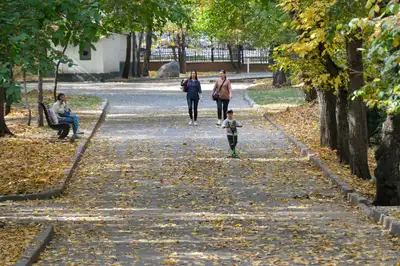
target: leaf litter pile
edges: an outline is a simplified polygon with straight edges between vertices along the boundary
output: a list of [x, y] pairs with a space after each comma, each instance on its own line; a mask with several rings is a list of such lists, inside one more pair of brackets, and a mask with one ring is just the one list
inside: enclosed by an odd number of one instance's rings
[[[310, 104], [305, 104], [297, 107], [289, 108], [282, 112], [276, 113], [267, 113], [272, 120], [279, 125], [289, 134], [293, 136], [312, 150], [332, 170], [341, 177], [358, 192], [373, 200], [376, 190], [374, 182], [361, 179], [356, 176], [350, 174], [349, 168], [338, 163], [336, 159], [336, 152], [326, 148], [320, 147], [319, 138], [319, 108], [318, 104], [312, 103]], [[371, 171], [376, 167], [376, 162], [374, 158], [374, 150], [370, 148], [369, 155], [369, 163]]]
[[348, 205], [337, 191], [317, 169], [295, 151], [282, 135], [252, 112], [242, 110], [236, 114], [245, 127], [240, 131], [238, 147], [242, 160], [227, 159], [228, 149], [225, 133], [214, 126], [214, 119], [203, 117], [201, 127], [189, 127], [173, 114], [161, 119], [157, 116], [145, 117], [109, 118], [96, 136], [83, 159], [63, 198], [47, 202], [30, 202], [28, 206], [16, 203], [3, 207], [3, 218], [14, 218], [45, 217], [56, 222], [56, 236], [39, 261], [39, 265], [55, 264], [74, 265], [181, 265], [189, 264], [206, 265], [308, 265], [312, 264], [335, 265], [351, 264], [356, 265], [376, 264], [395, 265], [400, 259], [399, 240], [383, 235], [379, 226], [372, 223], [354, 207]]
[[1, 265], [7, 266], [8, 265], [14, 265], [22, 255], [27, 245], [36, 237], [40, 230], [39, 225], [21, 224], [16, 224], [8, 223], [3, 226], [0, 223], [0, 259]]
[[[7, 124], [10, 129], [16, 136], [10, 137], [0, 138], [0, 163], [2, 170], [0, 173], [0, 195], [27, 194], [37, 193], [52, 188], [61, 182], [64, 176], [63, 172], [71, 162], [79, 141], [74, 143], [64, 142], [57, 141], [56, 131], [49, 129], [45, 120], [45, 127], [38, 128], [37, 123], [37, 111], [34, 107], [32, 111], [32, 125], [28, 127], [27, 122], [28, 111], [24, 109], [17, 107], [12, 109], [12, 113], [6, 117]], [[83, 130], [87, 128], [95, 121], [95, 117], [91, 114], [86, 114], [84, 109], [75, 110], [79, 116], [80, 123]], [[76, 97], [72, 98], [78, 100], [82, 98]], [[69, 136], [73, 133], [71, 129]]]

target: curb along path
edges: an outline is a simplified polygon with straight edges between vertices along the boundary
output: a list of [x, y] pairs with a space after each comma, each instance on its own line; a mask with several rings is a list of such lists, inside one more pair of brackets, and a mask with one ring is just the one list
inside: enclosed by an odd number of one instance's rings
[[89, 143], [95, 133], [104, 119], [106, 115], [108, 106], [108, 100], [106, 100], [99, 106], [99, 114], [97, 119], [92, 124], [88, 129], [89, 135], [86, 139], [82, 140], [77, 148], [75, 153], [72, 159], [72, 164], [63, 171], [64, 179], [61, 184], [54, 188], [45, 191], [40, 193], [31, 194], [11, 195], [0, 195], [0, 202], [9, 201], [37, 200], [44, 200], [54, 198], [60, 196], [65, 189], [68, 182], [77, 166]]
[[44, 223], [46, 224], [43, 224], [39, 233], [35, 239], [31, 242], [25, 250], [23, 254], [15, 265], [16, 266], [27, 266], [31, 265], [38, 260], [40, 255], [45, 249], [47, 245], [51, 240], [53, 236], [54, 232], [54, 230], [53, 226], [49, 223]]
[[[351, 205], [358, 206], [364, 212], [367, 217], [372, 218], [376, 222], [381, 224], [385, 230], [388, 230], [392, 235], [396, 236], [400, 236], [400, 222], [395, 220], [387, 215], [384, 211], [377, 208], [378, 207], [373, 206], [371, 201], [355, 192], [353, 188], [330, 170], [310, 149], [290, 135], [281, 127], [275, 123], [265, 114], [263, 114], [264, 119], [266, 120], [276, 128], [293, 144], [300, 150], [302, 154], [315, 164], [333, 184], [337, 185], [340, 191]], [[246, 91], [244, 95], [245, 100], [250, 104], [250, 106], [258, 110], [261, 110], [261, 107], [252, 100]]]

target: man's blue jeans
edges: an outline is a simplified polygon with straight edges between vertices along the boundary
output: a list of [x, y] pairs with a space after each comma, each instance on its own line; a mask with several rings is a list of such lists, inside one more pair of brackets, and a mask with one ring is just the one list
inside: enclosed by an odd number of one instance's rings
[[79, 123], [78, 116], [72, 114], [67, 117], [66, 117], [62, 114], [58, 114], [62, 117], [61, 121], [71, 123], [72, 125], [73, 133], [76, 134], [79, 127]]

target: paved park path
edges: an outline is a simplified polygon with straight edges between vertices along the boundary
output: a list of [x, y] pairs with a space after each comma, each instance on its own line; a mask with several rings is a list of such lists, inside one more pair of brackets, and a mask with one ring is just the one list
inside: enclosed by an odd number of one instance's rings
[[95, 136], [69, 186], [63, 198], [49, 201], [6, 203], [0, 205], [0, 218], [53, 222], [56, 228], [56, 235], [38, 264], [43, 265], [301, 265], [305, 264], [324, 265], [394, 265], [400, 261], [400, 252], [393, 239], [384, 235], [379, 226], [366, 219], [357, 208], [349, 206], [325, 177], [293, 148], [283, 136], [260, 118], [243, 100], [245, 84], [234, 84], [234, 100], [230, 103], [237, 117], [245, 126], [239, 133], [240, 160], [228, 159], [228, 146], [224, 131], [215, 126], [216, 121], [214, 103], [208, 98], [212, 84], [202, 84], [207, 98], [200, 106], [199, 127], [188, 127], [185, 95], [179, 92], [176, 84], [155, 83], [147, 84], [107, 84], [62, 84], [61, 90], [68, 93], [95, 94], [109, 99], [111, 104], [107, 119]]

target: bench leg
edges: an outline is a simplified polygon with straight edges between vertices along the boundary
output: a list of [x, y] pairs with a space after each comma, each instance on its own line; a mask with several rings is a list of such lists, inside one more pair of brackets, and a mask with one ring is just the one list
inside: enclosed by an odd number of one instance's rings
[[62, 130], [60, 130], [61, 132], [59, 136], [59, 139], [63, 139], [67, 137], [69, 133], [70, 129], [68, 125], [68, 128], [66, 128]]

